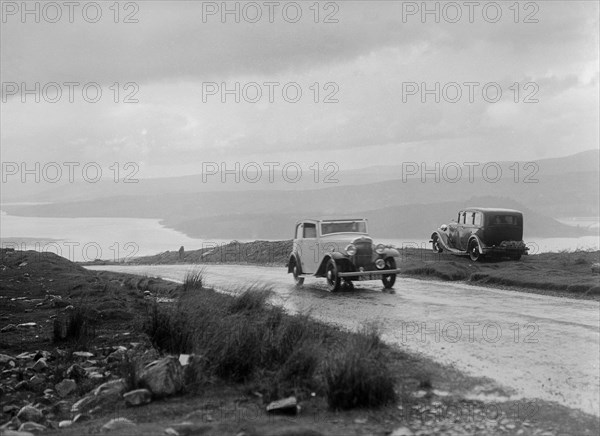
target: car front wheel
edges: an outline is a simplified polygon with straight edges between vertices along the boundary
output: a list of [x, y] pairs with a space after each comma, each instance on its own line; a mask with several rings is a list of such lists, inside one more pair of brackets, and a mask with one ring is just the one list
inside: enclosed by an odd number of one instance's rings
[[442, 253], [443, 251], [443, 249], [440, 244], [438, 236], [434, 236], [432, 240], [432, 251], [435, 253]]
[[[390, 289], [394, 286], [396, 279], [396, 274], [394, 273], [395, 274], [382, 275], [382, 282], [385, 289]], [[384, 269], [388, 270], [392, 269], [396, 269], [396, 266], [395, 261], [393, 258], [389, 258], [385, 260], [385, 265]]]
[[327, 285], [328, 291], [332, 292], [336, 292], [340, 289], [341, 279], [338, 274], [338, 268], [336, 263], [333, 259], [329, 259], [326, 269], [326, 273]]
[[471, 241], [469, 244], [469, 253], [470, 259], [474, 262], [476, 262], [482, 258], [482, 254], [480, 253], [478, 245], [476, 241]]
[[292, 272], [295, 284], [297, 287], [301, 287], [303, 285], [304, 281], [304, 277], [300, 277], [300, 271], [296, 261], [293, 261], [292, 270]]

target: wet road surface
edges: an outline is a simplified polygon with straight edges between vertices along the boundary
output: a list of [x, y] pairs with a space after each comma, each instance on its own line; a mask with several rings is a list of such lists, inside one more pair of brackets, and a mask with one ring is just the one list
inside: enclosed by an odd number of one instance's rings
[[[600, 302], [553, 297], [453, 283], [420, 280], [398, 277], [393, 294], [383, 293], [380, 281], [357, 282], [353, 292], [327, 293], [324, 279], [307, 278], [302, 288], [296, 288], [284, 268], [230, 265], [210, 265], [205, 267], [205, 283], [224, 291], [235, 291], [253, 284], [264, 284], [274, 290], [273, 302], [281, 305], [291, 312], [309, 311], [317, 319], [353, 330], [369, 322], [379, 323], [385, 341], [424, 355], [441, 363], [450, 364], [471, 375], [491, 378], [511, 393], [511, 399], [536, 398], [552, 401], [600, 416]], [[153, 265], [149, 266], [96, 266], [88, 268], [162, 277], [171, 280], [182, 281], [188, 271], [194, 268], [190, 265]]]

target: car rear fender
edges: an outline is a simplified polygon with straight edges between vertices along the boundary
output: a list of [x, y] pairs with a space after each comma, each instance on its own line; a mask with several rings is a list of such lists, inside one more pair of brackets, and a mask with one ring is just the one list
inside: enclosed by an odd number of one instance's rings
[[473, 241], [476, 241], [478, 248], [480, 254], [484, 254], [484, 250], [485, 246], [477, 235], [472, 235], [469, 239], [467, 247], [469, 247]]

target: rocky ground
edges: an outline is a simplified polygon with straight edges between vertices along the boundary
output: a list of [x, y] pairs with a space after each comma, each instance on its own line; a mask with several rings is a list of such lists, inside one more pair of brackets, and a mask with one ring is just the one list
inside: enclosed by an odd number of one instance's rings
[[156, 302], [176, 298], [181, 285], [149, 278], [88, 271], [51, 253], [21, 252], [2, 249], [0, 260], [0, 408], [0, 434], [4, 436], [25, 436], [37, 433], [73, 435], [104, 433], [120, 435], [324, 435], [411, 435], [512, 434], [519, 435], [598, 434], [598, 419], [557, 405], [534, 401], [518, 401], [495, 403], [468, 400], [452, 393], [467, 385], [481, 385], [481, 381], [470, 379], [451, 369], [442, 367], [427, 360], [392, 350], [399, 400], [394, 404], [375, 409], [332, 411], [320, 392], [281, 398], [276, 403], [253, 385], [232, 383], [213, 378], [192, 389], [187, 382], [201, 356], [160, 354], [152, 345], [141, 327], [148, 309]]

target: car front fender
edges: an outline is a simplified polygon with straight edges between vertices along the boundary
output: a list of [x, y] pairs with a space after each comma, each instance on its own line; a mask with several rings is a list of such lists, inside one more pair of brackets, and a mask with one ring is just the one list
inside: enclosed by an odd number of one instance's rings
[[400, 252], [396, 249], [387, 247], [383, 253], [382, 255], [385, 257], [390, 257], [399, 258], [400, 256]]
[[298, 257], [297, 253], [293, 253], [289, 258], [287, 265], [287, 270], [288, 273], [292, 273], [292, 260], [294, 260], [301, 270], [301, 265], [300, 260]]
[[431, 235], [431, 241], [432, 241], [437, 237], [438, 240], [442, 248], [448, 251], [456, 250], [454, 248], [450, 246], [448, 239], [449, 238], [448, 234], [440, 230], [435, 232]]
[[324, 256], [315, 274], [315, 276], [324, 276], [325, 274], [326, 266], [329, 260], [332, 259], [336, 261], [336, 263], [341, 260], [349, 258], [348, 257], [348, 256], [339, 252], [329, 252], [324, 255]]

